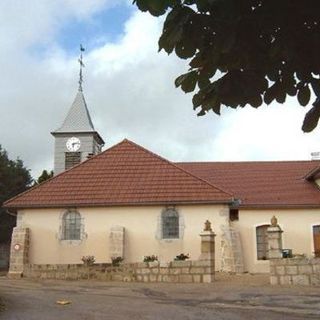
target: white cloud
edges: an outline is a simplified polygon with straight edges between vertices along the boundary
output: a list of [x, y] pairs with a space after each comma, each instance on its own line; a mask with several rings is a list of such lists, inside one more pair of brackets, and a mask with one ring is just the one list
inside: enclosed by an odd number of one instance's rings
[[53, 0], [38, 0], [26, 1], [12, 0], [10, 1], [2, 1], [0, 5], [0, 19], [3, 27], [0, 30], [0, 42], [4, 48], [13, 50], [24, 49], [35, 44], [43, 43], [48, 44], [54, 40], [54, 37], [57, 33], [70, 18], [82, 20], [91, 18], [93, 14], [104, 8], [113, 6], [120, 2], [125, 2], [120, 0]]
[[[96, 128], [104, 138], [109, 146], [126, 137], [173, 161], [204, 160], [309, 159], [309, 153], [320, 149], [318, 130], [311, 134], [303, 134], [300, 128], [305, 109], [296, 106], [296, 102], [292, 99], [284, 106], [275, 105], [258, 109], [246, 108], [239, 110], [224, 110], [221, 118], [211, 113], [204, 117], [197, 117], [196, 112], [192, 110], [191, 95], [186, 95], [179, 89], [175, 89], [173, 82], [175, 77], [186, 70], [186, 61], [181, 61], [173, 55], [168, 57], [164, 52], [158, 53], [157, 41], [162, 28], [162, 21], [140, 12], [135, 12], [127, 22], [123, 34], [113, 43], [104, 43], [90, 52], [85, 53], [85, 74], [84, 92]], [[9, 152], [12, 157], [20, 156], [36, 177], [44, 168], [52, 169], [53, 153], [53, 138], [49, 133], [60, 125], [68, 110], [76, 93], [78, 72], [77, 57], [73, 56], [57, 45], [56, 37], [61, 26], [72, 17], [77, 19], [90, 20], [94, 13], [105, 7], [114, 5], [116, 1], [64, 1], [60, 0], [44, 2], [39, 0], [26, 4], [14, 1], [0, 4], [0, 18], [5, 25], [0, 31], [0, 42], [3, 51], [11, 54], [1, 56], [0, 65], [3, 75], [0, 79], [0, 142]], [[39, 44], [47, 43], [50, 48], [43, 57], [38, 57], [23, 49]]]
[[249, 107], [232, 113], [224, 120], [224, 129], [219, 133], [215, 147], [219, 152], [218, 158], [222, 160], [250, 160], [263, 159], [268, 160], [291, 159], [306, 159], [309, 155], [307, 144], [306, 142], [311, 142], [310, 146], [314, 146], [316, 134], [307, 135], [302, 133], [300, 129], [305, 110], [297, 106], [295, 101], [291, 100], [289, 104], [283, 105], [273, 104], [269, 106], [263, 106], [257, 110]]

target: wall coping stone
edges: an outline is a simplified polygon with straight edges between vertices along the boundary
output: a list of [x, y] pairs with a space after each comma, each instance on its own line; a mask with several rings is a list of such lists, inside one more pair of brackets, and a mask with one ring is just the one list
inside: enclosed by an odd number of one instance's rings
[[186, 260], [182, 261], [184, 260], [178, 260], [176, 261], [172, 261], [171, 263], [171, 267], [190, 267], [192, 263], [191, 261]]
[[110, 263], [96, 263], [89, 266], [82, 264], [42, 264], [27, 264], [23, 275], [28, 278], [55, 279], [77, 280], [86, 279], [96, 279], [108, 281], [121, 281], [160, 282], [180, 282], [184, 283], [189, 282], [214, 282], [214, 262], [203, 260], [201, 261], [173, 261], [169, 263], [162, 263], [158, 261], [153, 262], [123, 263], [119, 266], [114, 266]]

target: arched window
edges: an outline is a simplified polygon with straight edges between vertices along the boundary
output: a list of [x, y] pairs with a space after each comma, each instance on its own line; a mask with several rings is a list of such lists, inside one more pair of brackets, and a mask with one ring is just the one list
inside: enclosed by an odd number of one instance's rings
[[179, 238], [179, 215], [177, 211], [173, 208], [166, 208], [162, 213], [162, 238], [165, 239], [174, 239]]
[[81, 238], [81, 217], [80, 213], [74, 210], [69, 210], [63, 215], [62, 226], [62, 239], [65, 240], [80, 240]]
[[260, 260], [267, 260], [269, 259], [268, 254], [268, 237], [267, 230], [269, 226], [270, 225], [262, 225], [257, 227], [256, 228], [256, 235], [257, 255], [257, 259]]

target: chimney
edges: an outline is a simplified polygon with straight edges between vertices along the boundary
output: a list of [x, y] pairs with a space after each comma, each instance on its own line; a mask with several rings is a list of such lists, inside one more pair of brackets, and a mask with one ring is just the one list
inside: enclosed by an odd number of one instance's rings
[[320, 152], [311, 152], [311, 160], [320, 160]]

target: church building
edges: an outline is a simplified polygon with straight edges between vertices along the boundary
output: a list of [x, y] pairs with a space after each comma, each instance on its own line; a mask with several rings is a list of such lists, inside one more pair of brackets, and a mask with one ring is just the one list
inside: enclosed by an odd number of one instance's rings
[[[275, 215], [281, 228], [285, 231], [283, 237], [283, 247], [293, 253], [309, 256], [320, 256], [320, 161], [230, 162], [172, 162], [127, 139], [101, 152], [104, 141], [94, 127], [84, 97], [80, 83], [79, 91], [61, 127], [52, 133], [55, 140], [54, 163], [54, 177], [5, 202], [4, 206], [12, 213], [17, 215], [17, 227], [27, 227], [30, 231], [29, 261], [33, 264], [81, 264], [81, 257], [91, 255], [100, 263], [109, 262], [114, 255], [121, 255], [125, 262], [139, 262], [147, 255], [156, 255], [160, 261], [170, 261], [179, 254], [188, 254], [195, 259], [200, 255], [199, 234], [205, 220], [209, 220], [216, 235], [216, 270], [257, 273], [269, 271], [267, 232], [271, 217]], [[120, 232], [124, 242], [120, 254], [110, 243], [113, 232]]]

